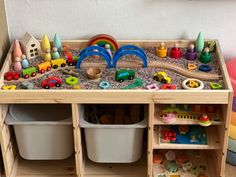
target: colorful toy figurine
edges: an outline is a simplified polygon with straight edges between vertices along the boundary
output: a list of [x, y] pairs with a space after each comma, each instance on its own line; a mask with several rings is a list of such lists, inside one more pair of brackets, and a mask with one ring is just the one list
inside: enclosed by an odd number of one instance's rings
[[59, 59], [60, 57], [60, 55], [56, 47], [53, 47], [52, 50], [52, 54], [51, 52], [52, 59]]
[[197, 53], [195, 49], [194, 50], [194, 45], [192, 44], [190, 44], [189, 47], [186, 52], [186, 59], [191, 60], [195, 60], [197, 57]]
[[167, 47], [166, 49], [165, 45], [163, 41], [158, 48], [156, 50], [156, 55], [161, 58], [163, 58], [167, 56]]
[[163, 114], [161, 118], [163, 122], [168, 124], [171, 123], [175, 122], [176, 120], [176, 115], [173, 113], [167, 113]]
[[196, 51], [198, 52], [202, 52], [202, 51], [204, 48], [204, 39], [202, 34], [201, 31], [198, 35], [196, 42]]
[[14, 62], [14, 66], [13, 67], [15, 71], [19, 71], [22, 70], [21, 59], [20, 57], [16, 57]]
[[42, 45], [41, 43], [42, 47], [41, 47], [43, 52], [47, 52], [46, 51], [51, 49], [50, 42], [46, 34], [44, 34], [42, 40]]
[[22, 61], [21, 62], [23, 70], [24, 69], [28, 68], [29, 66], [29, 61], [26, 59], [26, 55], [22, 55], [21, 57]]
[[143, 82], [142, 82], [141, 78], [136, 78], [134, 83], [122, 88], [123, 89], [132, 89], [138, 87], [142, 87], [143, 86]]
[[51, 61], [51, 56], [50, 49], [47, 49], [45, 54], [43, 56], [44, 61]]
[[41, 49], [40, 42], [34, 37], [28, 33], [26, 32], [22, 39], [21, 40], [21, 44], [23, 52], [26, 56], [27, 59], [29, 60], [33, 58], [39, 57], [41, 53]]
[[109, 44], [105, 44], [105, 48], [106, 50], [109, 54], [111, 58], [113, 57], [112, 52], [110, 48], [110, 45]]
[[49, 77], [48, 79], [46, 79], [43, 81], [41, 83], [42, 88], [48, 89], [55, 86], [58, 87], [60, 87], [62, 83], [62, 79], [58, 77], [54, 76]]
[[[57, 51], [61, 51], [62, 46], [61, 41], [58, 34], [56, 33], [55, 33], [53, 42], [53, 46], [57, 48]], [[59, 56], [59, 58], [60, 58], [60, 57]]]
[[92, 67], [90, 67], [86, 70], [86, 74], [89, 79], [93, 80], [101, 78], [102, 74], [102, 73], [101, 69]]
[[13, 52], [13, 56], [15, 61], [16, 57], [21, 57], [22, 55], [22, 53], [19, 41], [17, 40], [14, 41]]
[[116, 71], [115, 76], [115, 80], [119, 82], [124, 82], [126, 80], [133, 80], [135, 76], [135, 71], [133, 70], [119, 69], [121, 70]]
[[171, 78], [167, 76], [166, 72], [162, 71], [160, 72], [158, 72], [153, 75], [153, 79], [160, 82], [165, 83], [170, 83], [171, 82]]
[[202, 53], [200, 55], [199, 61], [206, 64], [207, 63], [208, 63], [212, 60], [212, 56], [210, 52], [209, 53], [209, 49], [207, 46]]
[[182, 55], [181, 48], [180, 50], [179, 46], [177, 42], [171, 50], [170, 55], [171, 57], [176, 59], [180, 59]]
[[200, 116], [199, 119], [199, 125], [206, 127], [211, 125], [212, 123], [212, 122], [208, 116], [207, 114], [204, 114]]

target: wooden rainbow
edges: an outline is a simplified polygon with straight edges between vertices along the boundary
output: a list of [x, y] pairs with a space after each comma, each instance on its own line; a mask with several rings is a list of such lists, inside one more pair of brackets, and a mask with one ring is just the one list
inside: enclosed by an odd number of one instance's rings
[[110, 46], [111, 51], [116, 51], [119, 47], [117, 41], [112, 36], [105, 34], [100, 34], [98, 35], [97, 35], [91, 38], [88, 44], [88, 46], [92, 46], [96, 44], [101, 47], [103, 47], [106, 45], [104, 44], [109, 44]]

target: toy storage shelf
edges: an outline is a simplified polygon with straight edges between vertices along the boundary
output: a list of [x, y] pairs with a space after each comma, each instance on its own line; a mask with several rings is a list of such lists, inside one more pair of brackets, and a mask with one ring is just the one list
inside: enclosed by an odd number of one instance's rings
[[[162, 90], [158, 91], [140, 90], [13, 90], [0, 90], [0, 125], [1, 129], [0, 133], [1, 145], [5, 168], [6, 177], [53, 177], [57, 176], [62, 177], [74, 176], [81, 177], [153, 177], [153, 154], [155, 150], [182, 149], [199, 150], [205, 152], [205, 156], [210, 165], [209, 170], [212, 177], [225, 177], [225, 161], [226, 157], [228, 128], [231, 106], [232, 108], [232, 89], [224, 61], [218, 41], [216, 41], [216, 55], [219, 62], [221, 73], [225, 86], [225, 90]], [[146, 159], [130, 164], [99, 164], [92, 162], [86, 158], [86, 153], [83, 147], [85, 144], [79, 123], [80, 115], [80, 111], [77, 107], [82, 104], [148, 104], [148, 110], [147, 147], [143, 153]], [[12, 128], [4, 123], [9, 104], [17, 104], [15, 103], [26, 104], [52, 103], [57, 104], [66, 103], [71, 105], [73, 121], [74, 149], [74, 157], [60, 161], [29, 161], [21, 159], [18, 154], [15, 141], [10, 130]], [[164, 125], [160, 120], [156, 114], [156, 107], [160, 104], [220, 104], [222, 107], [222, 118], [219, 122], [215, 122], [208, 128], [208, 135], [209, 145], [200, 147], [188, 145], [168, 145], [159, 144], [158, 135], [156, 131], [158, 127]], [[118, 41], [120, 45], [135, 43], [142, 47], [157, 47], [162, 41], [155, 40], [137, 41], [133, 40], [131, 41]], [[0, 88], [4, 83], [4, 73], [9, 70], [12, 60], [12, 47], [11, 47], [0, 74]], [[180, 47], [185, 47], [194, 42], [193, 40], [171, 40], [164, 41], [167, 47], [172, 47], [175, 43], [179, 43]], [[64, 44], [79, 49], [86, 47], [88, 42], [87, 40], [81, 40], [79, 41], [64, 41]], [[194, 125], [198, 123], [194, 122], [181, 121], [177, 120], [173, 125], [181, 125], [185, 124]], [[215, 129], [218, 134], [213, 133]]]
[[206, 145], [187, 144], [175, 144], [161, 143], [160, 140], [159, 127], [154, 127], [154, 133], [153, 148], [156, 149], [206, 149], [204, 150], [213, 149], [219, 149], [221, 148], [219, 142], [219, 137], [217, 132], [216, 134], [215, 128], [216, 127], [212, 126], [208, 128], [207, 129], [208, 144]]

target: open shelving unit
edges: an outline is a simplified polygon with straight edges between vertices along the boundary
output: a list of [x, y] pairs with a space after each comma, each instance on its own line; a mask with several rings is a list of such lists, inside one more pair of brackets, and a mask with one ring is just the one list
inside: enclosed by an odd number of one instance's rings
[[[21, 90], [7, 91], [1, 90], [0, 95], [0, 137], [6, 177], [53, 177], [57, 176], [62, 177], [74, 176], [81, 177], [153, 177], [153, 155], [154, 151], [161, 150], [175, 149], [196, 150], [202, 153], [209, 165], [209, 173], [211, 177], [225, 177], [225, 164], [227, 145], [228, 127], [232, 102], [232, 89], [220, 48], [219, 44], [216, 40], [216, 52], [225, 86], [225, 90], [162, 90], [158, 91], [140, 90]], [[143, 158], [138, 162], [127, 164], [99, 164], [88, 160], [86, 153], [83, 131], [79, 123], [81, 112], [80, 106], [84, 104], [143, 104], [147, 105], [148, 123], [146, 139], [147, 145], [146, 149], [143, 149]], [[17, 104], [15, 103], [26, 104], [59, 104], [63, 103], [71, 105], [74, 141], [74, 154], [68, 159], [57, 161], [30, 161], [24, 160], [19, 156], [13, 131], [11, 126], [7, 126], [4, 122], [8, 110], [9, 104]], [[207, 128], [209, 143], [205, 145], [194, 146], [190, 145], [160, 144], [159, 141], [158, 128], [165, 125], [159, 118], [156, 113], [159, 106], [164, 104], [209, 104], [220, 105], [221, 116], [219, 121], [215, 122]], [[163, 41], [152, 40], [146, 41], [119, 41], [120, 45], [135, 43], [142, 47], [158, 46]], [[0, 74], [0, 86], [3, 85], [4, 72], [8, 71], [12, 61], [11, 59], [12, 47], [11, 47]], [[167, 47], [173, 46], [173, 44], [178, 42], [181, 47], [185, 47], [194, 41], [189, 40], [172, 40], [168, 41], [164, 41]], [[64, 41], [64, 44], [68, 45], [74, 48], [84, 48], [88, 41]], [[196, 121], [186, 121], [178, 120], [172, 125], [197, 125]]]

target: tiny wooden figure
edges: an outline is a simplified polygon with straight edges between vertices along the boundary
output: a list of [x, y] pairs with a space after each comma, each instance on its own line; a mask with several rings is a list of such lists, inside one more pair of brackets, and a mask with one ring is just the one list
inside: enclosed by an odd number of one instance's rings
[[22, 61], [21, 62], [23, 70], [24, 69], [28, 68], [29, 66], [29, 61], [26, 59], [26, 55], [22, 55], [21, 57]]
[[33, 58], [35, 58], [39, 56], [41, 52], [41, 48], [40, 43], [38, 40], [28, 33], [26, 33], [23, 37], [21, 41], [21, 44], [23, 52], [26, 56], [27, 59], [29, 60]]
[[199, 61], [206, 64], [207, 63], [208, 63], [212, 60], [212, 56], [210, 52], [209, 53], [209, 49], [207, 46], [202, 53], [201, 53]]
[[50, 49], [47, 49], [45, 54], [43, 55], [44, 61], [51, 61], [51, 56]]
[[45, 50], [51, 49], [50, 42], [47, 36], [47, 35], [44, 34], [42, 40], [42, 51], [45, 52], [47, 51]]
[[61, 41], [58, 34], [56, 33], [54, 36], [53, 46], [57, 48], [58, 51], [61, 51], [62, 46]]
[[110, 47], [110, 45], [108, 44], [106, 44], [105, 47], [106, 50], [109, 54], [111, 58], [113, 57]]
[[60, 55], [57, 48], [55, 47], [53, 47], [52, 52], [52, 58], [55, 59], [59, 59], [60, 57]]
[[166, 49], [165, 45], [163, 41], [160, 45], [161, 46], [157, 48], [156, 51], [156, 55], [161, 58], [163, 58], [167, 56], [167, 47]]
[[177, 42], [171, 50], [170, 56], [173, 58], [178, 59], [180, 59], [182, 55], [181, 51], [178, 44]]
[[20, 57], [16, 57], [15, 59], [14, 66], [13, 67], [15, 71], [19, 71], [22, 70], [21, 59]]
[[202, 52], [202, 51], [204, 48], [204, 39], [202, 34], [201, 31], [198, 35], [196, 42], [196, 51], [198, 52]]
[[194, 50], [194, 45], [192, 44], [190, 44], [188, 50], [186, 52], [186, 59], [191, 60], [195, 60], [197, 57], [197, 53], [195, 49]]
[[15, 60], [16, 58], [17, 57], [21, 57], [22, 53], [19, 41], [17, 40], [16, 39], [14, 43], [13, 56]]

